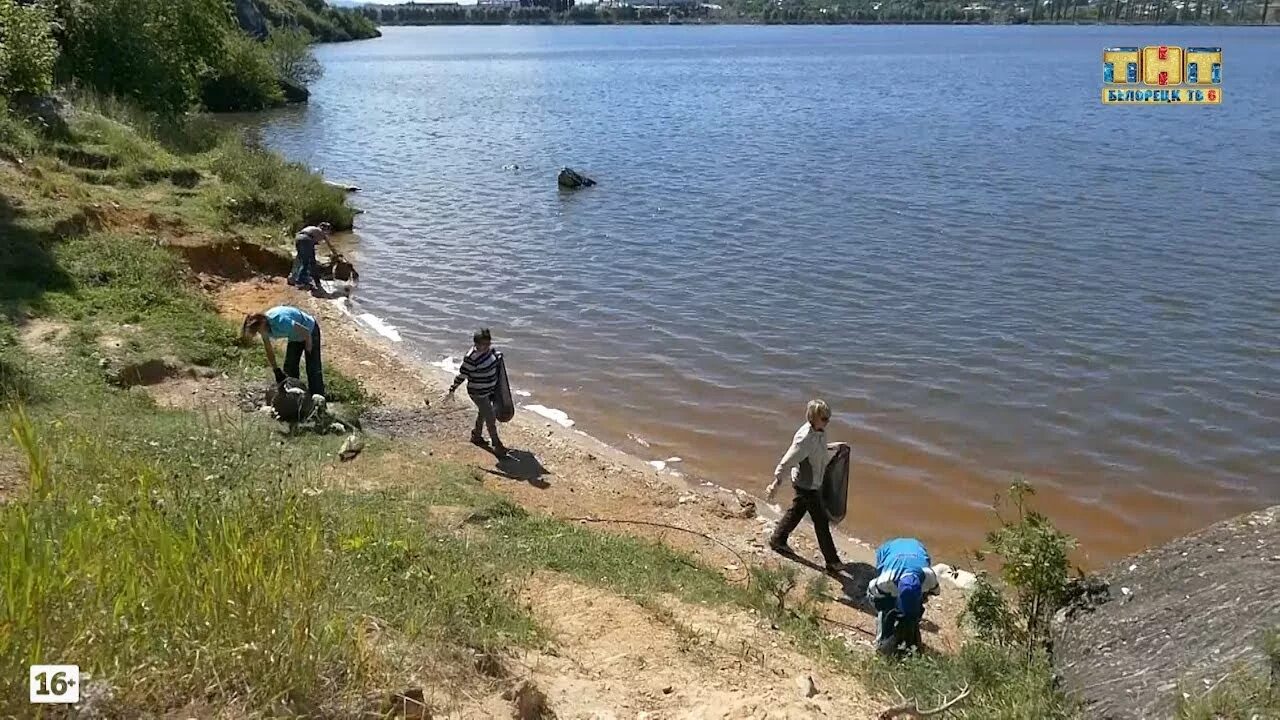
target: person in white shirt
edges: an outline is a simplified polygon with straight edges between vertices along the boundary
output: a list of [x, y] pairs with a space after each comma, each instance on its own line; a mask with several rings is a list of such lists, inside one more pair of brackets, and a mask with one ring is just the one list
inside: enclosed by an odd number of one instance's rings
[[815, 399], [808, 403], [806, 414], [807, 422], [798, 429], [789, 448], [776, 467], [773, 482], [767, 487], [767, 498], [772, 502], [784, 477], [789, 473], [795, 494], [791, 505], [780, 520], [770, 542], [771, 549], [780, 554], [794, 556], [794, 552], [788, 545], [789, 536], [807, 513], [814, 525], [818, 543], [824, 558], [826, 570], [831, 573], [841, 573], [845, 567], [840, 558], [831, 534], [828, 515], [823, 505], [820, 490], [829, 457], [828, 452], [840, 447], [841, 443], [826, 444], [825, 429], [831, 417], [831, 410], [823, 400]]

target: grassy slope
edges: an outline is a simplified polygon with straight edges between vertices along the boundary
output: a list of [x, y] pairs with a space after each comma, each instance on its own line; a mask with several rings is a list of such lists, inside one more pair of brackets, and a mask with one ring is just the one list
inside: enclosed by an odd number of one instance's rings
[[[815, 602], [825, 589], [811, 588], [802, 601], [780, 601], [794, 580], [787, 572], [755, 569], [750, 587], [738, 587], [686, 555], [649, 541], [591, 531], [527, 512], [484, 491], [462, 467], [433, 463], [415, 478], [365, 477], [380, 490], [350, 490], [332, 478], [332, 439], [304, 435], [284, 440], [259, 416], [222, 416], [157, 409], [147, 398], [107, 384], [95, 354], [97, 336], [125, 323], [143, 331], [131, 351], [140, 359], [169, 356], [239, 374], [257, 372], [257, 350], [241, 348], [160, 237], [186, 244], [286, 239], [288, 229], [321, 219], [350, 224], [341, 196], [302, 170], [202, 125], [159, 129], [126, 108], [101, 101], [75, 119], [71, 137], [39, 140], [25, 127], [0, 116], [0, 211], [0, 324], [0, 390], [24, 407], [10, 417], [15, 442], [0, 448], [0, 474], [8, 466], [24, 485], [0, 511], [5, 541], [0, 547], [0, 715], [25, 716], [22, 666], [40, 661], [78, 662], [95, 680], [85, 689], [120, 716], [181, 706], [195, 699], [252, 712], [348, 713], [367, 706], [369, 691], [398, 688], [467, 664], [465, 652], [542, 643], [546, 638], [518, 601], [510, 579], [543, 568], [641, 600], [662, 592], [693, 601], [755, 609], [817, 657], [878, 684], [945, 694], [968, 682], [974, 689], [961, 717], [1061, 717], [1067, 715], [1042, 666], [1028, 668], [1001, 651], [974, 645], [958, 658], [931, 658], [891, 665], [861, 658], [820, 631]], [[70, 328], [53, 353], [36, 357], [17, 338], [30, 317], [52, 318]], [[471, 517], [466, 534], [431, 519], [439, 505], [461, 507]], [[375, 439], [361, 458], [373, 461], [396, 447]], [[353, 400], [360, 391], [337, 378]]]

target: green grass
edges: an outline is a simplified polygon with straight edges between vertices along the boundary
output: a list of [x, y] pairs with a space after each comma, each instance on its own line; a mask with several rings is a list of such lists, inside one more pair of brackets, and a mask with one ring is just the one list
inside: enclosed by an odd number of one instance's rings
[[26, 713], [15, 679], [23, 665], [61, 657], [114, 687], [116, 713], [177, 706], [215, 690], [219, 699], [265, 709], [282, 702], [294, 712], [316, 712], [351, 701], [350, 693], [384, 677], [406, 677], [364, 650], [364, 630], [374, 617], [392, 636], [422, 647], [500, 647], [537, 640], [536, 626], [512, 599], [502, 575], [476, 567], [465, 543], [405, 512], [414, 505], [392, 494], [354, 495], [324, 490], [316, 469], [322, 456], [333, 451], [331, 439], [300, 436], [284, 440], [256, 418], [208, 418], [148, 408], [144, 400], [108, 393], [75, 414], [45, 410], [13, 418], [14, 435], [31, 469], [23, 498], [0, 509], [5, 544], [0, 549], [0, 660], [5, 676], [0, 715]]
[[922, 710], [929, 710], [956, 696], [967, 686], [972, 693], [948, 712], [947, 717], [989, 720], [1057, 720], [1078, 717], [1075, 708], [1054, 687], [1052, 670], [1047, 657], [1040, 655], [1028, 663], [1024, 649], [998, 646], [974, 640], [966, 643], [957, 655], [928, 653], [897, 660], [887, 660], [877, 656], [866, 661], [864, 673], [874, 687], [895, 700], [899, 691], [910, 701], [916, 702]]
[[1280, 628], [1269, 631], [1264, 637], [1263, 648], [1269, 666], [1261, 672], [1247, 667], [1234, 668], [1208, 689], [1188, 686], [1178, 697], [1177, 720], [1244, 720], [1280, 718]]
[[341, 190], [325, 185], [322, 179], [312, 174], [303, 165], [285, 162], [276, 153], [247, 146], [238, 138], [228, 138], [212, 158], [211, 169], [232, 187], [233, 192], [224, 201], [224, 212], [232, 221], [261, 225], [284, 225], [290, 231], [295, 231], [305, 225], [328, 221], [337, 229], [352, 228], [354, 213], [345, 203], [345, 195]]

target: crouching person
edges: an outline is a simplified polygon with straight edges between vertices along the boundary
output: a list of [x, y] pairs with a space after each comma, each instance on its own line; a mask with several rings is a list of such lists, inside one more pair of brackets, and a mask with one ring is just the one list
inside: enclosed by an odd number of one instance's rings
[[917, 648], [921, 646], [920, 625], [928, 597], [939, 592], [938, 579], [931, 566], [930, 558], [924, 545], [915, 538], [897, 538], [881, 544], [876, 553], [876, 577], [869, 583], [867, 592], [868, 602], [877, 610], [877, 649], [881, 654], [894, 655], [900, 647]]

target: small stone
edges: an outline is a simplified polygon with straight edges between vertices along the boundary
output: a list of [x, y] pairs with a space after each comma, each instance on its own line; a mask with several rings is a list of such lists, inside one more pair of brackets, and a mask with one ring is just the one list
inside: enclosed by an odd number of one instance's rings
[[1217, 548], [1216, 552], [1220, 553], [1224, 553], [1227, 551], [1223, 548]]
[[1131, 564], [1128, 569], [1130, 573], [1136, 570], [1138, 566], [1135, 564]]
[[690, 494], [679, 497], [678, 502], [680, 504], [686, 504], [694, 502], [697, 500], [697, 496]]
[[803, 697], [807, 698], [811, 698], [817, 695], [818, 691], [812, 677], [808, 675], [802, 675], [797, 677], [797, 684]]
[[1131, 594], [1131, 590], [1127, 587], [1123, 587], [1122, 586], [1121, 591], [1124, 596], [1127, 596]]
[[670, 685], [666, 685], [662, 690], [663, 694], [669, 695], [673, 693], [674, 687]]

